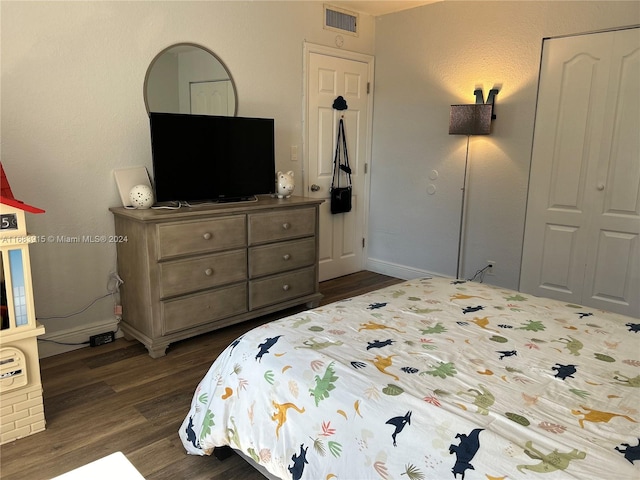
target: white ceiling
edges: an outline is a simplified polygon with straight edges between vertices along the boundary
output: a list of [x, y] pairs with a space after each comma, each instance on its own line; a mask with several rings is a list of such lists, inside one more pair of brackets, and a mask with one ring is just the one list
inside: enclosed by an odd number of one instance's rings
[[399, 0], [371, 0], [333, 1], [330, 0], [326, 3], [345, 9], [374, 16], [378, 16], [396, 12], [432, 3], [435, 3], [443, 0], [415, 0], [411, 1]]

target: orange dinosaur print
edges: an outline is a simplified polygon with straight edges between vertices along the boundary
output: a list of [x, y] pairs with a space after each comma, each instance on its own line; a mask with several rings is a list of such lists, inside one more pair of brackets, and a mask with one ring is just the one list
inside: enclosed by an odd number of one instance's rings
[[276, 433], [276, 438], [279, 438], [279, 429], [283, 426], [287, 419], [287, 409], [292, 408], [300, 413], [305, 413], [305, 407], [300, 408], [292, 403], [286, 403], [280, 404], [274, 401], [271, 402], [276, 410], [277, 411], [272, 414], [271, 419], [277, 422]]
[[390, 327], [383, 324], [379, 324], [372, 321], [371, 321], [367, 323], [361, 323], [361, 328], [358, 329], [358, 333], [359, 332], [363, 330], [377, 330], [390, 329], [400, 333], [404, 333], [404, 332], [393, 327]]
[[392, 360], [393, 355], [387, 357], [383, 357], [377, 354], [373, 362], [374, 366], [382, 373], [393, 377], [396, 381], [400, 378], [391, 373], [385, 371], [386, 368], [392, 366]]
[[473, 323], [484, 329], [490, 330], [491, 331], [498, 332], [498, 330], [495, 330], [487, 327], [489, 324], [489, 318], [487, 317], [480, 318], [478, 317], [474, 317], [473, 319]]
[[582, 409], [587, 410], [587, 413], [579, 410], [571, 410], [572, 414], [577, 415], [584, 415], [584, 417], [578, 420], [581, 428], [584, 428], [584, 422], [587, 421], [595, 423], [608, 423], [612, 418], [617, 417], [621, 417], [627, 420], [632, 422], [637, 423], [634, 419], [626, 415], [600, 411], [591, 409], [582, 405], [581, 406]]
[[456, 300], [465, 300], [473, 298], [478, 298], [486, 300], [490, 300], [489, 299], [479, 296], [470, 295], [459, 293], [452, 295], [450, 298], [451, 301]]

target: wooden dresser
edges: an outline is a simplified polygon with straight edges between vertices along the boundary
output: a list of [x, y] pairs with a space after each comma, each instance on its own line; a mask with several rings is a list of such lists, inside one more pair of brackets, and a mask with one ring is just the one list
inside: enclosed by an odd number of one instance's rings
[[144, 344], [153, 358], [164, 356], [169, 343], [304, 303], [311, 307], [316, 306], [321, 298], [318, 281], [318, 206], [323, 201], [298, 197], [283, 199], [260, 196], [257, 202], [210, 205], [176, 210], [155, 209], [141, 210], [112, 208], [117, 239], [118, 273], [124, 282], [120, 290], [123, 309], [121, 327], [126, 339], [135, 338]]

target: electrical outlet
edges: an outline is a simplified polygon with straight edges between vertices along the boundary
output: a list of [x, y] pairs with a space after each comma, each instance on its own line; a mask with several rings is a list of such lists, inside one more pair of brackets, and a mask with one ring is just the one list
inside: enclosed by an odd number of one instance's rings
[[487, 260], [487, 265], [489, 265], [489, 267], [486, 272], [488, 276], [489, 275], [495, 275], [496, 262], [492, 260]]

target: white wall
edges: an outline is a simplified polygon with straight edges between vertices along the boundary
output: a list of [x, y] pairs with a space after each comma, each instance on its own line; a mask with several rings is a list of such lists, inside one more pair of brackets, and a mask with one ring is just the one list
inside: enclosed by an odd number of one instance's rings
[[[303, 41], [334, 46], [336, 33], [322, 29], [323, 2], [220, 2], [202, 1], [188, 2], [124, 1], [17, 2], [1, 1], [1, 159], [16, 197], [46, 210], [46, 214], [28, 216], [28, 229], [36, 235], [52, 236], [112, 235], [114, 222], [108, 208], [120, 202], [113, 176], [115, 168], [143, 165], [152, 170], [148, 121], [143, 98], [143, 83], [147, 67], [159, 51], [181, 41], [201, 44], [216, 53], [231, 71], [239, 93], [239, 115], [273, 117], [276, 121], [276, 159], [278, 169], [293, 170], [300, 179], [302, 162], [289, 162], [290, 145], [301, 145]], [[116, 269], [116, 249], [114, 244], [72, 244], [55, 241], [32, 245], [31, 256], [37, 317], [57, 316], [75, 312], [106, 292], [110, 272]], [[114, 319], [113, 302], [105, 298], [83, 313], [66, 319], [43, 320], [49, 337], [67, 340], [87, 340], [86, 333], [105, 331], [105, 326]], [[373, 54], [374, 18], [361, 14], [361, 34], [357, 38], [345, 35], [343, 48]], [[78, 329], [83, 331], [75, 336], [69, 334]], [[41, 351], [52, 347], [42, 344]]]
[[[448, 136], [449, 105], [474, 102], [473, 90], [478, 85], [483, 86], [485, 96], [494, 85], [501, 87], [496, 102], [492, 136], [471, 138], [466, 231], [467, 245], [464, 254], [465, 278], [491, 260], [496, 262], [495, 275], [484, 279], [489, 283], [514, 288], [518, 286], [537, 89], [537, 80], [543, 38], [612, 28], [640, 23], [640, 2], [585, 1], [581, 2], [543, 1], [447, 1], [377, 18], [375, 47], [376, 65], [371, 200], [369, 226], [369, 264], [378, 270], [408, 276], [423, 272], [455, 276], [466, 136]], [[434, 196], [427, 193], [429, 183], [437, 187]], [[439, 175], [435, 181], [428, 177], [434, 169]]]

